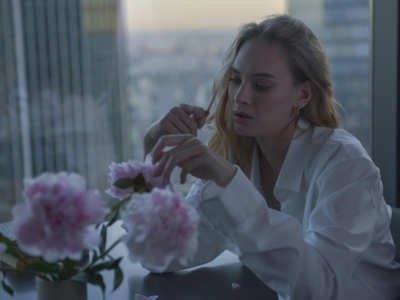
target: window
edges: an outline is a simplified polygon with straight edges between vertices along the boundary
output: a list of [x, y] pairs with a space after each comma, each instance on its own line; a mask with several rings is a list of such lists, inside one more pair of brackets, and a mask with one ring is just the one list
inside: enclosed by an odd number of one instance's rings
[[86, 178], [88, 186], [103, 191], [107, 188], [108, 164], [114, 161], [121, 161], [129, 155], [125, 153], [128, 143], [123, 129], [128, 128], [127, 118], [125, 117], [126, 105], [124, 73], [121, 68], [123, 58], [121, 45], [122, 31], [120, 2], [116, 0], [65, 0], [43, 1], [22, 0], [18, 1], [0, 1], [0, 193], [2, 197], [0, 204], [0, 222], [11, 220], [11, 207], [15, 202], [22, 201], [23, 178], [36, 176], [46, 171], [53, 172], [67, 171], [80, 173]]
[[[143, 151], [142, 140], [145, 132], [152, 123], [166, 113], [173, 107], [183, 103], [187, 103], [207, 108], [211, 98], [211, 88], [214, 77], [221, 67], [223, 56], [235, 37], [241, 23], [261, 20], [266, 15], [286, 12], [284, 1], [277, 1], [273, 4], [269, 1], [252, 0], [248, 1], [178, 1], [150, 0], [129, 2], [128, 6], [127, 65], [127, 86], [129, 103], [132, 158], [137, 159], [143, 159]], [[179, 176], [180, 172], [177, 168], [173, 174], [174, 188], [186, 194], [194, 182], [194, 178], [190, 178], [184, 185], [179, 185]], [[206, 143], [209, 136], [204, 129], [198, 137]]]
[[[342, 118], [342, 127], [358, 138], [371, 156], [371, 132], [372, 128], [370, 94], [370, 57], [369, 44], [370, 40], [369, 33], [369, 0], [336, 1], [326, 0], [301, 0], [288, 0], [288, 11], [302, 20], [312, 28], [321, 42], [329, 61], [335, 99], [344, 107], [346, 114], [339, 108]], [[314, 18], [308, 18], [311, 13]]]
[[[0, 203], [0, 222], [11, 220], [11, 207], [16, 202], [22, 201], [23, 178], [36, 176], [43, 172], [78, 172], [86, 178], [88, 187], [99, 189], [102, 193], [107, 187], [108, 165], [112, 162], [143, 159], [142, 139], [147, 128], [171, 108], [184, 102], [207, 107], [210, 100], [212, 81], [221, 64], [224, 53], [235, 37], [239, 25], [246, 22], [259, 21], [269, 14], [288, 12], [303, 20], [318, 36], [329, 59], [334, 88], [334, 96], [345, 108], [347, 115], [342, 113], [343, 127], [359, 139], [367, 151], [371, 154], [371, 129], [369, 83], [370, 70], [369, 31], [369, 0], [285, 0], [276, 1], [254, 0], [245, 1], [219, 0], [214, 1], [154, 0], [125, 1], [121, 0], [21, 0], [17, 1], [0, 1], [0, 192], [2, 196]], [[193, 178], [184, 185], [176, 184], [174, 188], [187, 194]], [[210, 136], [204, 131], [199, 136], [204, 142]], [[172, 177], [178, 183], [178, 171]], [[103, 193], [104, 200], [111, 200]]]

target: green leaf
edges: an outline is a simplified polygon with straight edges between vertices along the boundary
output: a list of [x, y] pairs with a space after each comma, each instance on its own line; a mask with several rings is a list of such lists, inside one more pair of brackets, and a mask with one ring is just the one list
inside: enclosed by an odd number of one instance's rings
[[4, 271], [3, 273], [2, 286], [5, 291], [12, 296], [13, 296], [14, 292], [12, 288], [5, 282], [6, 274]]
[[101, 255], [105, 250], [107, 238], [107, 227], [104, 225], [103, 224], [100, 235], [102, 240], [101, 239], [101, 243], [99, 247], [100, 253]]
[[56, 271], [54, 269], [53, 265], [44, 261], [39, 261], [30, 264], [24, 267], [24, 269], [34, 271], [41, 273], [56, 273]]
[[114, 285], [113, 292], [119, 287], [122, 282], [124, 277], [121, 268], [118, 266], [115, 267], [114, 278]]
[[68, 277], [71, 275], [75, 262], [67, 258], [63, 261], [63, 265], [65, 273]]
[[74, 261], [67, 258], [67, 260], [66, 258], [63, 262], [63, 265], [66, 270], [71, 270], [73, 267], [75, 263]]
[[53, 263], [50, 265], [52, 265], [54, 272], [58, 273], [59, 275], [62, 271], [62, 267], [57, 263]]
[[141, 173], [134, 179], [133, 179], [135, 187], [136, 186], [145, 186], [146, 183], [144, 177], [142, 173]]
[[93, 251], [93, 256], [92, 261], [97, 261], [98, 257], [98, 255], [97, 251], [93, 249], [92, 253]]
[[56, 273], [48, 273], [49, 277], [50, 275], [51, 281], [60, 282], [61, 280], [60, 274]]
[[103, 297], [104, 300], [105, 286], [102, 275], [98, 274], [95, 274], [91, 272], [85, 271], [87, 272], [80, 273], [76, 275], [73, 277], [71, 278], [74, 280], [91, 284], [100, 286], [100, 288], [102, 289]]
[[131, 187], [135, 185], [134, 179], [128, 178], [124, 178], [117, 180], [113, 185], [117, 187], [122, 189], [126, 189]]
[[107, 227], [111, 226], [112, 225], [117, 221], [119, 213], [119, 209], [118, 208], [115, 210], [115, 214], [112, 218], [107, 225]]
[[93, 266], [90, 268], [90, 272], [96, 273], [97, 272], [104, 270], [104, 269], [111, 270], [117, 267], [122, 259], [122, 257], [115, 260], [111, 260], [103, 263], [97, 264]]
[[126, 189], [131, 187], [134, 186], [134, 191], [136, 192], [138, 191], [143, 192], [147, 191], [148, 193], [149, 189], [147, 189], [145, 180], [142, 173], [139, 173], [136, 178], [133, 179], [129, 178], [124, 178], [120, 179], [115, 182], [114, 181], [114, 186], [115, 186], [122, 189]]
[[7, 246], [7, 250], [5, 252], [9, 254], [22, 261], [24, 261], [17, 252], [15, 248], [15, 246], [13, 242], [9, 239], [7, 237], [1, 236], [0, 238], [0, 242], [5, 244]]

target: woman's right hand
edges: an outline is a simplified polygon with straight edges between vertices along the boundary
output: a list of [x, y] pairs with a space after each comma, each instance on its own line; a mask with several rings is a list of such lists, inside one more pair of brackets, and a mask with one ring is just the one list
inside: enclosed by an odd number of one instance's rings
[[186, 104], [180, 104], [179, 106], [171, 108], [171, 110], [158, 120], [152, 124], [145, 134], [143, 143], [144, 147], [144, 158], [149, 153], [158, 141], [161, 136], [173, 134], [191, 134], [196, 137], [197, 135], [197, 130], [202, 128], [205, 123], [208, 116], [209, 112], [200, 107]]

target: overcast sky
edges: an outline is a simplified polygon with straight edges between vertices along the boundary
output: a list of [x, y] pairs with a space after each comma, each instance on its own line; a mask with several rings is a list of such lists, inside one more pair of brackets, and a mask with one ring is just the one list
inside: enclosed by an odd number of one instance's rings
[[282, 13], [286, 12], [286, 0], [126, 0], [127, 16], [127, 22], [128, 30], [142, 31], [143, 30], [198, 29], [227, 28], [237, 28], [240, 24], [254, 21], [258, 22], [268, 15], [278, 13]]

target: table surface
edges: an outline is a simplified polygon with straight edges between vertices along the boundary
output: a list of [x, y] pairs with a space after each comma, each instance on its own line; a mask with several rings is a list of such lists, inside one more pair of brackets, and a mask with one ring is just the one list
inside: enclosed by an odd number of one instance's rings
[[[259, 300], [278, 299], [277, 294], [267, 286], [247, 268], [240, 262], [236, 255], [228, 251], [224, 252], [212, 262], [196, 267], [171, 273], [161, 274], [154, 274], [141, 267], [140, 263], [134, 263], [129, 260], [127, 248], [121, 243], [110, 252], [115, 259], [122, 256], [121, 267], [124, 274], [124, 281], [115, 292], [111, 293], [113, 281], [113, 272], [109, 271], [102, 272], [106, 288], [106, 300], [112, 300], [135, 299], [135, 294], [141, 294], [147, 296], [159, 295], [157, 300], [218, 300], [228, 299], [233, 300], [246, 299]], [[2, 288], [0, 300], [32, 300], [37, 299], [36, 294], [34, 277], [26, 275], [7, 273], [7, 279], [14, 290], [14, 297], [10, 296]], [[118, 221], [108, 230], [108, 246], [125, 232], [120, 226], [122, 222]], [[102, 299], [100, 287], [88, 284], [88, 300], [95, 300]], [[238, 283], [241, 287], [240, 289], [232, 290], [232, 283]]]

